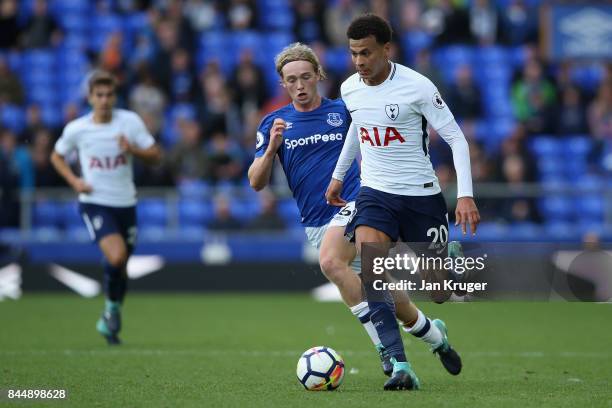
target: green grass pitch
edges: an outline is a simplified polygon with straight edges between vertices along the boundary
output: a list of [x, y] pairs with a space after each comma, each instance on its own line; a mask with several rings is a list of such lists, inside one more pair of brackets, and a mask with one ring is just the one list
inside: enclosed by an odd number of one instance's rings
[[[464, 371], [457, 377], [450, 376], [424, 345], [405, 334], [404, 339], [409, 357], [421, 381], [422, 389], [417, 392], [382, 392], [382, 385], [385, 380], [379, 366], [378, 358], [364, 331], [342, 304], [316, 303], [306, 295], [182, 294], [135, 294], [128, 297], [124, 310], [123, 346], [108, 348], [93, 327], [103, 304], [101, 299], [85, 300], [73, 295], [26, 295], [21, 300], [0, 302], [0, 389], [5, 389], [0, 406], [113, 407], [302, 407], [535, 407], [612, 407], [612, 304], [560, 303], [474, 303], [436, 305], [428, 302], [419, 305], [428, 315], [445, 319], [449, 328], [450, 340], [463, 357]], [[295, 378], [295, 366], [302, 351], [314, 345], [330, 345], [343, 356], [347, 369], [343, 385], [335, 392], [307, 392]], [[6, 388], [66, 389], [69, 397], [63, 401], [31, 402], [7, 402]]]

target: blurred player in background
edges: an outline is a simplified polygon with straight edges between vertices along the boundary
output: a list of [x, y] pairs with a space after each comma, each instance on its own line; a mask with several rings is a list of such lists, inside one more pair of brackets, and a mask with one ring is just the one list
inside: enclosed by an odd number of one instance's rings
[[[106, 297], [105, 309], [97, 324], [97, 329], [107, 340], [109, 344], [120, 344], [118, 334], [121, 328], [121, 308], [127, 289], [127, 261], [133, 250], [137, 234], [136, 211], [136, 189], [133, 181], [132, 158], [136, 157], [152, 165], [161, 160], [161, 150], [137, 114], [126, 110], [114, 109], [116, 98], [116, 79], [106, 72], [98, 71], [91, 75], [88, 84], [88, 100], [94, 111], [67, 124], [51, 156], [52, 163], [58, 172], [78, 194], [79, 210], [92, 240], [98, 244], [104, 256], [104, 289]], [[82, 177], [75, 175], [66, 161], [66, 157], [73, 150], [77, 149]]]
[[[451, 147], [458, 180], [458, 200], [455, 221], [460, 224], [465, 235], [467, 223], [474, 234], [480, 217], [473, 199], [469, 147], [452, 114], [431, 81], [417, 72], [389, 60], [390, 43], [392, 32], [389, 23], [376, 15], [368, 14], [354, 20], [349, 27], [347, 33], [351, 55], [357, 71], [341, 85], [341, 95], [352, 117], [355, 133], [349, 134], [325, 197], [332, 205], [342, 206], [346, 201], [340, 198], [346, 173], [360, 145], [362, 157], [361, 179], [362, 185], [356, 201], [356, 214], [347, 228], [347, 235], [353, 235], [359, 252], [363, 243], [420, 242], [429, 242], [445, 250], [448, 238], [448, 221], [446, 205], [428, 154], [427, 124], [431, 125]], [[461, 359], [448, 342], [446, 327], [441, 320], [430, 320], [411, 301], [400, 302], [401, 312], [394, 307], [391, 294], [386, 292], [381, 300], [369, 302], [373, 322], [383, 346], [391, 354], [394, 365], [392, 377], [383, 385], [386, 390], [419, 389], [419, 381], [406, 357], [396, 318], [400, 319], [405, 330], [429, 344], [449, 373], [456, 375], [461, 371]], [[374, 299], [376, 294], [365, 284], [368, 299]]]
[[300, 43], [295, 43], [285, 48], [275, 59], [276, 69], [280, 77], [281, 83], [293, 102], [265, 116], [258, 129], [255, 158], [247, 173], [251, 186], [258, 191], [264, 188], [269, 182], [275, 158], [279, 157], [291, 190], [299, 208], [306, 234], [310, 243], [319, 250], [320, 267], [327, 278], [337, 286], [345, 303], [361, 322], [380, 354], [384, 370], [390, 374], [392, 366], [382, 347], [376, 331], [371, 322], [368, 303], [364, 301], [359, 277], [360, 265], [354, 246], [344, 238], [345, 227], [354, 213], [354, 199], [359, 189], [359, 168], [354, 158], [349, 164], [344, 181], [347, 202], [341, 210], [326, 203], [324, 194], [341, 150], [350, 124], [350, 116], [342, 100], [330, 100], [320, 96], [317, 89], [317, 83], [325, 78], [325, 73], [312, 49]]

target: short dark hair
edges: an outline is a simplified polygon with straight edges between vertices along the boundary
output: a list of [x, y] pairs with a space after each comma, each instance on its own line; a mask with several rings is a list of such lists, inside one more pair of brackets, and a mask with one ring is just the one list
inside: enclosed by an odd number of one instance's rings
[[392, 33], [392, 29], [390, 25], [386, 20], [379, 16], [371, 13], [367, 13], [356, 18], [351, 22], [347, 30], [347, 36], [349, 39], [358, 40], [363, 39], [373, 34], [378, 44], [384, 44], [391, 41]]
[[89, 93], [93, 91], [96, 86], [100, 85], [111, 86], [114, 90], [117, 85], [117, 81], [115, 77], [110, 73], [106, 71], [98, 70], [93, 73], [90, 77], [88, 81], [88, 85]]

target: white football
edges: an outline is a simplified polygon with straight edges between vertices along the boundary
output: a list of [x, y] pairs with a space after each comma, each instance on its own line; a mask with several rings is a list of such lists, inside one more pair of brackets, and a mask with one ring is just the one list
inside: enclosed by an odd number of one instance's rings
[[297, 377], [301, 384], [308, 390], [318, 391], [323, 390], [333, 390], [339, 387], [343, 381], [344, 373], [344, 362], [338, 353], [330, 347], [322, 346], [318, 346], [308, 349], [303, 353], [298, 361], [297, 368]]

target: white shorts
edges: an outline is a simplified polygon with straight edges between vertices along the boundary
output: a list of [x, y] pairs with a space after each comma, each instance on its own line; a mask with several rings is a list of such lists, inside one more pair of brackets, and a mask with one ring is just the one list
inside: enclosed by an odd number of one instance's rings
[[[310, 244], [318, 250], [320, 248], [324, 235], [329, 227], [345, 227], [355, 215], [355, 201], [348, 203], [332, 218], [328, 224], [317, 227], [305, 227], [305, 233]], [[361, 262], [360, 257], [357, 256], [351, 264], [351, 267], [356, 274], [361, 273]]]

